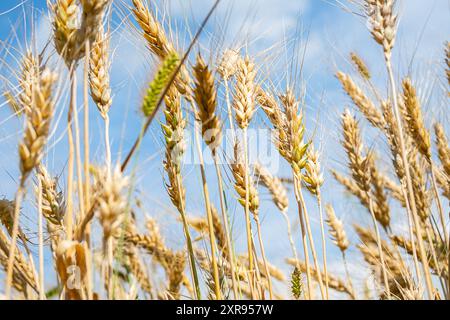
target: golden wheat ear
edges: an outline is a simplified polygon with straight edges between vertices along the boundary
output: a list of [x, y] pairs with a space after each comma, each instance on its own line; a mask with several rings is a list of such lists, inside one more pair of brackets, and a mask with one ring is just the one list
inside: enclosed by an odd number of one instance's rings
[[194, 99], [198, 108], [198, 116], [199, 116], [202, 128], [202, 135], [205, 142], [211, 149], [214, 154], [217, 148], [220, 144], [222, 135], [221, 132], [221, 123], [218, 116], [216, 115], [217, 99], [217, 93], [215, 88], [214, 77], [212, 73], [200, 55], [198, 55], [195, 66], [193, 68], [195, 80], [194, 95]]

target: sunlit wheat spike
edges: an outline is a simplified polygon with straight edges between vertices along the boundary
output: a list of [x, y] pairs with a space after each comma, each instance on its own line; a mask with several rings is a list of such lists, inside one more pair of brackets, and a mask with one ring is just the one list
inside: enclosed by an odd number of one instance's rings
[[194, 69], [193, 67], [195, 82], [195, 86], [193, 91], [195, 100], [198, 108], [198, 115], [200, 119], [202, 129], [202, 136], [205, 142], [215, 154], [216, 149], [219, 145], [221, 140], [221, 122], [216, 114], [217, 100], [217, 95], [214, 80], [214, 76], [200, 55], [198, 55]]
[[262, 165], [258, 163], [254, 165], [256, 177], [260, 179], [261, 183], [268, 189], [272, 197], [273, 201], [280, 211], [285, 212], [287, 211], [289, 202], [288, 198], [288, 194], [286, 188], [278, 177], [272, 175], [269, 170], [262, 166]]
[[217, 67], [217, 70], [222, 79], [227, 80], [235, 75], [237, 71], [237, 67], [240, 59], [240, 57], [237, 51], [230, 49], [228, 49], [224, 51], [224, 52]]
[[27, 113], [31, 112], [32, 108], [34, 91], [37, 83], [39, 80], [39, 75], [41, 71], [40, 63], [38, 58], [32, 52], [28, 52], [25, 56], [22, 61], [21, 70], [21, 74], [19, 79], [19, 83], [21, 90], [18, 97], [18, 101], [17, 101], [20, 105], [18, 111]]
[[439, 158], [443, 167], [444, 171], [449, 179], [450, 179], [450, 149], [447, 137], [446, 137], [443, 126], [439, 123], [435, 123], [434, 127], [436, 139], [435, 142], [437, 147], [438, 155]]
[[350, 112], [349, 110], [345, 110], [341, 118], [343, 130], [343, 135], [342, 144], [347, 154], [348, 160], [348, 165], [351, 171], [353, 178], [360, 189], [366, 192], [370, 192], [370, 178], [368, 162], [368, 158], [363, 156], [362, 153], [363, 146], [358, 123], [354, 116]]
[[79, 59], [80, 55], [77, 45], [77, 26], [79, 22], [79, 9], [77, 0], [56, 0], [56, 2], [52, 4], [53, 20], [53, 30], [55, 47], [59, 55], [63, 57], [68, 65], [73, 61]]
[[396, 0], [365, 0], [365, 8], [367, 17], [371, 27], [371, 33], [376, 42], [382, 46], [386, 56], [390, 58], [391, 52], [395, 42], [397, 30], [397, 14], [394, 12]]
[[[37, 291], [38, 286], [35, 280], [34, 274], [27, 260], [20, 251], [16, 250], [13, 268], [13, 280], [12, 284], [17, 290], [21, 292], [27, 297], [27, 288], [29, 287], [36, 291]], [[10, 242], [7, 236], [0, 227], [0, 268], [6, 270], [7, 266], [7, 262], [9, 254]], [[1, 209], [1, 202], [0, 204], [0, 211]]]
[[[245, 166], [241, 157], [242, 153], [240, 147], [237, 142], [234, 147], [234, 159], [231, 165], [231, 169], [234, 179], [234, 187], [238, 195], [238, 200], [241, 205], [245, 208], [246, 198], [246, 192], [247, 188], [245, 183], [246, 179], [245, 177], [246, 173]], [[249, 188], [248, 193], [249, 205], [249, 209], [254, 215], [258, 215], [259, 203], [259, 198], [257, 190], [255, 187], [252, 177], [249, 174], [247, 178]]]
[[279, 96], [284, 108], [285, 122], [282, 128], [279, 129], [277, 145], [279, 152], [290, 164], [296, 176], [300, 177], [301, 171], [305, 166], [307, 162], [306, 154], [309, 144], [304, 142], [305, 129], [303, 112], [300, 108], [300, 101], [297, 100], [292, 90], [290, 89], [284, 94]]
[[374, 104], [364, 93], [358, 85], [352, 80], [350, 76], [345, 74], [341, 72], [337, 72], [337, 77], [341, 83], [342, 86], [347, 95], [351, 98], [353, 102], [370, 123], [376, 127], [382, 129], [386, 126], [385, 121], [381, 112]]
[[320, 155], [318, 151], [314, 150], [313, 146], [311, 145], [308, 150], [306, 156], [308, 160], [307, 161], [302, 179], [305, 184], [307, 188], [312, 194], [317, 195], [320, 187], [323, 185], [324, 181], [323, 174], [320, 167]]
[[409, 132], [414, 142], [420, 151], [427, 159], [431, 159], [431, 145], [430, 136], [428, 131], [425, 126], [422, 114], [422, 112], [419, 100], [416, 94], [416, 90], [412, 84], [411, 80], [407, 78], [403, 80], [403, 98], [404, 104], [406, 108], [406, 121]]
[[[163, 28], [154, 15], [150, 11], [148, 7], [144, 4], [143, 0], [132, 0], [133, 6], [132, 10], [136, 20], [143, 31], [143, 35], [151, 52], [155, 54], [160, 60], [166, 59], [169, 54], [176, 52], [173, 43], [169, 41]], [[186, 99], [192, 99], [191, 88], [191, 84], [192, 80], [185, 66], [183, 64], [175, 80], [175, 85], [180, 94], [184, 95]]]
[[281, 129], [285, 123], [285, 116], [282, 112], [275, 97], [271, 94], [267, 92], [259, 86], [257, 86], [257, 94], [256, 98], [258, 103], [266, 114], [273, 126], [277, 129]]
[[95, 42], [98, 32], [101, 29], [106, 8], [113, 0], [79, 0], [82, 8], [82, 16], [81, 23], [80, 27], [78, 31], [78, 46], [80, 46], [80, 50], [84, 52], [83, 48], [86, 41], [93, 43]]
[[338, 219], [332, 206], [327, 204], [326, 209], [327, 219], [326, 221], [330, 228], [330, 234], [332, 238], [333, 242], [342, 252], [346, 251], [350, 244], [342, 222], [342, 221]]
[[124, 219], [128, 205], [126, 198], [126, 194], [129, 183], [129, 178], [123, 175], [119, 167], [115, 167], [112, 172], [108, 172], [107, 167], [102, 168], [94, 168], [91, 170], [93, 174], [93, 178], [92, 195], [95, 197], [97, 205], [96, 209], [101, 226], [103, 230], [103, 237], [105, 242], [111, 237], [116, 235], [120, 231], [120, 227]]
[[360, 56], [354, 52], [353, 51], [350, 55], [351, 61], [352, 61], [361, 77], [365, 79], [365, 80], [369, 80], [371, 79], [371, 75], [369, 70], [367, 66]]
[[40, 76], [35, 88], [33, 96], [34, 97], [32, 110], [27, 114], [25, 122], [25, 128], [23, 141], [19, 145], [20, 167], [23, 179], [27, 177], [32, 170], [34, 168], [38, 165], [43, 154], [43, 150], [49, 133], [50, 125], [54, 111], [54, 103], [52, 93], [52, 89], [53, 85], [56, 80], [56, 75], [48, 69], [45, 69]]
[[401, 151], [399, 137], [399, 132], [397, 127], [392, 109], [389, 103], [385, 102], [382, 105], [383, 115], [387, 125], [386, 128], [386, 134], [389, 145], [391, 152], [392, 157], [391, 159], [397, 176], [401, 181], [405, 176], [405, 170], [403, 162], [401, 155]]
[[143, 30], [143, 34], [151, 51], [155, 53], [159, 58], [165, 58], [169, 52], [173, 51], [173, 47], [169, 42], [162, 27], [149, 10], [144, 4], [142, 0], [132, 0], [134, 7], [132, 10], [138, 23]]
[[180, 95], [178, 91], [173, 88], [170, 88], [165, 97], [164, 96], [166, 107], [164, 111], [166, 122], [161, 125], [166, 143], [165, 159], [163, 163], [163, 167], [167, 174], [168, 180], [165, 185], [171, 201], [180, 213], [184, 214], [185, 200], [185, 189], [181, 182], [181, 160], [185, 150], [185, 145], [183, 133], [185, 126], [185, 120], [182, 113], [180, 102]]
[[255, 80], [256, 76], [255, 63], [247, 56], [243, 59], [239, 59], [238, 68], [236, 76], [236, 83], [234, 101], [233, 105], [235, 113], [236, 122], [241, 129], [247, 128], [256, 110], [256, 87]]
[[[62, 192], [58, 192], [57, 187], [57, 179], [51, 177], [44, 165], [40, 164], [37, 168], [37, 176], [42, 186], [42, 213], [48, 222], [56, 226], [62, 226], [65, 211], [65, 207], [64, 198]], [[35, 188], [37, 193], [39, 192], [37, 184]]]
[[109, 70], [110, 66], [109, 55], [109, 35], [103, 32], [99, 32], [92, 46], [90, 53], [89, 75], [90, 93], [92, 98], [103, 117], [105, 117], [112, 103]]

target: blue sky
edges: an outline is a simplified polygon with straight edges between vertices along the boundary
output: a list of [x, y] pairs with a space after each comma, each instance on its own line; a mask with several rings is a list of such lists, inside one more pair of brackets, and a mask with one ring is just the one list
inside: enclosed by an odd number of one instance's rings
[[[271, 80], [280, 90], [285, 88], [287, 79], [294, 77], [297, 83], [301, 82], [306, 92], [306, 122], [309, 136], [315, 131], [315, 144], [323, 151], [322, 168], [342, 168], [345, 160], [338, 145], [339, 114], [349, 103], [334, 76], [337, 69], [353, 73], [348, 57], [349, 52], [355, 51], [368, 62], [376, 82], [384, 94], [386, 77], [380, 48], [372, 40], [363, 19], [344, 11], [334, 0], [224, 0], [202, 35], [198, 49], [207, 58], [212, 61], [211, 49], [223, 50], [229, 47], [244, 47], [257, 61], [259, 65], [267, 65]], [[409, 75], [423, 90], [419, 92], [425, 103], [425, 117], [428, 123], [438, 118], [449, 131], [448, 100], [442, 99], [444, 73], [442, 64], [444, 41], [449, 40], [450, 22], [450, 0], [404, 0], [399, 2], [400, 14], [400, 28], [394, 56], [395, 71], [402, 76]], [[116, 1], [111, 26], [113, 33], [111, 44], [113, 48], [111, 78], [114, 100], [111, 110], [111, 140], [114, 159], [118, 159], [120, 152], [128, 149], [138, 133], [141, 117], [138, 110], [146, 84], [153, 74], [154, 64], [138, 35], [132, 30], [126, 7], [130, 1]], [[20, 0], [1, 0], [0, 5], [0, 30], [1, 84], [5, 75], [11, 81], [11, 74], [6, 66], [17, 67], [17, 57], [23, 50], [24, 44], [30, 44], [30, 31], [33, 24], [37, 36], [36, 47], [44, 48], [50, 32], [45, 0], [29, 0], [15, 9]], [[176, 246], [182, 245], [178, 227], [174, 223], [177, 215], [164, 192], [161, 164], [162, 137], [158, 126], [154, 124], [144, 143], [137, 168], [138, 188], [148, 214], [158, 219], [169, 245]], [[175, 34], [180, 48], [184, 47], [213, 1], [209, 0], [167, 0], [156, 2], [165, 26]], [[14, 180], [18, 175], [16, 146], [21, 136], [21, 123], [12, 117], [8, 107], [0, 99], [0, 135], [2, 160], [0, 164], [0, 196], [12, 198], [15, 188]], [[261, 191], [262, 202], [261, 215], [265, 240], [270, 261], [282, 266], [284, 257], [290, 252], [283, 219], [272, 204], [268, 195]], [[356, 220], [367, 222], [369, 217], [355, 200], [345, 195], [329, 174], [325, 174], [324, 201], [334, 205], [337, 213], [346, 222]], [[200, 178], [197, 166], [187, 165], [184, 170], [189, 212], [199, 216], [204, 205], [199, 187]], [[66, 159], [64, 131], [58, 128], [50, 141], [50, 148], [45, 161], [55, 175], [62, 172]], [[102, 163], [102, 123], [97, 111], [92, 104], [90, 119], [93, 131], [99, 133], [95, 137], [91, 135], [93, 160]], [[242, 209], [232, 204], [230, 208], [238, 241], [243, 241]], [[303, 73], [289, 74], [285, 65], [297, 60], [306, 45]], [[313, 199], [308, 197], [314, 227], [318, 234], [318, 215]], [[371, 142], [387, 150], [381, 139], [368, 129], [363, 132], [371, 137]], [[62, 95], [57, 115], [63, 119], [68, 96]], [[264, 127], [265, 121], [261, 111], [255, 118], [256, 126]], [[294, 201], [291, 197], [290, 216], [293, 221], [297, 221]], [[337, 273], [343, 272], [338, 258], [332, 268]], [[282, 165], [279, 174], [286, 176], [290, 174], [287, 166]], [[212, 187], [212, 199], [218, 199], [217, 190]], [[228, 181], [229, 197], [235, 195]], [[211, 174], [210, 184], [215, 187], [215, 177]], [[356, 271], [361, 269], [357, 262], [352, 268]], [[328, 248], [333, 256], [333, 246], [328, 242]], [[10, 33], [16, 25], [16, 34]], [[294, 50], [295, 43], [300, 50]], [[30, 221], [37, 221], [32, 215]], [[320, 243], [317, 236], [316, 247]], [[294, 233], [299, 234], [297, 226]]]

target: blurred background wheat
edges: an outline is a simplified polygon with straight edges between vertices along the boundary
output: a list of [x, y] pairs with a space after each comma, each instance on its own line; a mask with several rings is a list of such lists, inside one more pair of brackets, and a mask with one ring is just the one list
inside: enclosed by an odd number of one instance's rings
[[0, 298], [8, 299], [450, 299], [449, 248], [450, 149], [448, 142], [449, 119], [450, 49], [448, 41], [449, 2], [411, 0], [303, 1], [59, 0], [5, 1], [0, 4], [0, 91], [1, 184], [0, 189]]

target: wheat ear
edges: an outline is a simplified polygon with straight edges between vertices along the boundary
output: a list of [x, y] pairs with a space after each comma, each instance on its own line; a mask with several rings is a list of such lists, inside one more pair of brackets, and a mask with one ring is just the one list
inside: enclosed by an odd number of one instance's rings
[[[294, 190], [299, 210], [299, 218], [302, 225], [303, 218], [306, 229], [302, 228], [302, 232], [306, 231], [303, 235], [305, 246], [307, 236], [309, 240], [314, 263], [317, 270], [319, 266], [309, 219], [309, 216], [302, 192], [302, 171], [305, 167], [307, 162], [307, 158], [306, 154], [309, 144], [304, 142], [304, 138], [305, 126], [303, 120], [303, 115], [300, 106], [300, 101], [297, 100], [292, 90], [289, 89], [286, 94], [279, 96], [284, 108], [284, 129], [287, 133], [283, 136], [280, 132], [278, 139], [278, 148], [281, 155], [285, 157], [292, 167], [294, 179]], [[319, 285], [322, 297], [326, 299], [326, 290], [323, 284], [321, 273], [318, 274]], [[305, 247], [305, 262], [308, 268], [308, 262], [306, 258], [307, 247]], [[283, 131], [283, 125], [279, 131]], [[308, 287], [310, 289], [311, 281]], [[307, 276], [308, 279], [308, 271]]]
[[19, 230], [19, 221], [20, 207], [25, 191], [25, 184], [28, 177], [31, 172], [39, 163], [43, 154], [43, 150], [47, 140], [53, 115], [54, 103], [52, 93], [52, 89], [53, 85], [56, 80], [56, 75], [48, 69], [44, 69], [41, 73], [34, 89], [33, 98], [32, 109], [26, 116], [25, 130], [23, 140], [19, 145], [20, 170], [21, 174], [20, 182], [16, 197], [13, 226], [7, 268], [5, 291], [5, 297], [10, 298], [13, 273], [14, 260]]
[[212, 259], [215, 294], [216, 299], [221, 299], [221, 294], [219, 272], [217, 264], [216, 248], [213, 221], [208, 187], [207, 184], [203, 158], [197, 127], [199, 121], [202, 127], [201, 131], [204, 141], [210, 148], [213, 154], [215, 154], [215, 150], [220, 142], [219, 120], [214, 113], [216, 105], [216, 94], [214, 86], [214, 80], [211, 74], [201, 56], [198, 56], [194, 69], [195, 79], [194, 98], [198, 107], [198, 111], [193, 110], [194, 114], [198, 119], [195, 119], [195, 137], [197, 149], [199, 156], [203, 190], [205, 198], [205, 203], [207, 215], [208, 227], [211, 250], [211, 255]]

